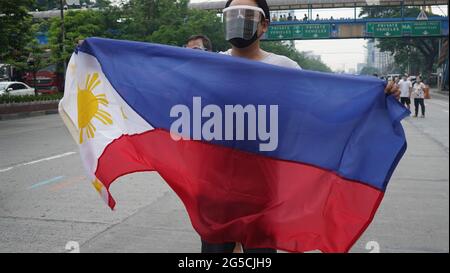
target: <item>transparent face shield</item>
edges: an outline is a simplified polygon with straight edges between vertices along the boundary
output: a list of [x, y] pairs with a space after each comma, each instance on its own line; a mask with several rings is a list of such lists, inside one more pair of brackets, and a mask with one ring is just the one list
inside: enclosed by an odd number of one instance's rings
[[224, 9], [223, 14], [225, 29], [225, 39], [228, 40], [235, 38], [242, 38], [246, 40], [250, 40], [253, 37], [257, 30], [258, 25], [263, 17], [264, 12], [261, 8], [250, 6], [236, 5], [238, 6], [232, 6]]

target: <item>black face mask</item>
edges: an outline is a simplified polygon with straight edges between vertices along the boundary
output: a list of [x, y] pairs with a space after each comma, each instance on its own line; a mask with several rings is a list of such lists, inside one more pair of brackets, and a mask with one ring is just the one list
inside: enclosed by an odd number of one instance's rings
[[253, 43], [259, 38], [257, 34], [257, 32], [255, 32], [255, 33], [250, 40], [248, 40], [241, 38], [233, 38], [228, 41], [234, 46], [238, 48], [245, 48], [249, 46]]

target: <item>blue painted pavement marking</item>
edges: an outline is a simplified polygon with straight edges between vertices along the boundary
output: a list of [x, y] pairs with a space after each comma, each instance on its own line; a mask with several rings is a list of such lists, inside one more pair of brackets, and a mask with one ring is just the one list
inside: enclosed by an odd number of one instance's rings
[[43, 181], [37, 183], [32, 185], [33, 186], [28, 187], [28, 189], [32, 189], [48, 184], [56, 182], [64, 178], [66, 176], [59, 176]]

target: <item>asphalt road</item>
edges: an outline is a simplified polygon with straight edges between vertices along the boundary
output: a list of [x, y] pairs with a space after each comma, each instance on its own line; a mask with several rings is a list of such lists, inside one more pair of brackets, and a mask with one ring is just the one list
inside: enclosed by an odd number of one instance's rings
[[[65, 252], [73, 245], [82, 252], [200, 252], [199, 236], [193, 230], [186, 212], [180, 201], [158, 174], [152, 173], [133, 174], [122, 178], [112, 186], [112, 192], [118, 202], [116, 210], [110, 211], [84, 176], [77, 147], [57, 114], [13, 120], [0, 121], [0, 252]], [[360, 252], [380, 251], [385, 252], [449, 252], [449, 105], [448, 98], [437, 95], [427, 102], [427, 119], [409, 117], [403, 121], [408, 141], [408, 150], [395, 172], [382, 203], [373, 222], [351, 251]]]

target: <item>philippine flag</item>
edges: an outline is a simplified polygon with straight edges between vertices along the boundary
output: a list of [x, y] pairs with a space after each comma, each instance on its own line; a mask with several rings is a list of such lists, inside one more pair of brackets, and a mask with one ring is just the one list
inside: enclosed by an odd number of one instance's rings
[[194, 229], [207, 242], [241, 242], [248, 248], [268, 247], [294, 252], [317, 250], [325, 252], [347, 252], [371, 222], [382, 199], [391, 175], [406, 149], [405, 136], [400, 122], [409, 112], [392, 97], [384, 94], [385, 82], [371, 77], [329, 74], [280, 67], [220, 54], [161, 45], [89, 37], [72, 55], [66, 74], [65, 94], [59, 105], [60, 113], [79, 146], [82, 162], [94, 186], [112, 209], [116, 204], [109, 191], [110, 186], [119, 176], [140, 171], [157, 171], [184, 203]]

